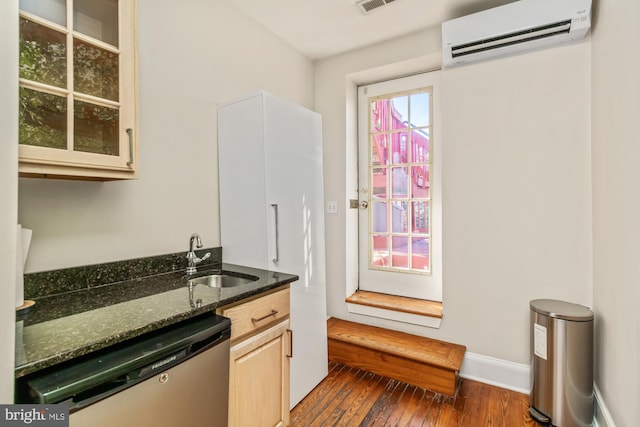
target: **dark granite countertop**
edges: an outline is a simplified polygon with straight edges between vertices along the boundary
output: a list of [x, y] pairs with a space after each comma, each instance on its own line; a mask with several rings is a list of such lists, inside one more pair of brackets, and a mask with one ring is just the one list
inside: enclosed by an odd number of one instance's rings
[[[190, 278], [227, 271], [241, 275], [256, 276], [257, 280], [237, 287], [214, 288], [198, 283], [189, 292], [188, 279], [183, 271], [175, 271], [37, 298], [35, 306], [16, 320], [16, 363], [15, 374], [17, 378], [107, 347], [212, 310], [225, 305], [254, 296], [297, 280], [298, 276], [223, 263], [221, 268], [204, 268]], [[201, 300], [201, 306], [196, 305], [197, 300]]]

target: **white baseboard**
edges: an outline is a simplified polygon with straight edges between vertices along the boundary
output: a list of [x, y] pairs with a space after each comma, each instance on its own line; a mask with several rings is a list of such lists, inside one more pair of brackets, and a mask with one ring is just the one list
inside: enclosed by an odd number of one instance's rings
[[[526, 394], [530, 394], [531, 388], [530, 365], [520, 364], [474, 353], [466, 352], [463, 361], [460, 373], [461, 377], [469, 379]], [[594, 383], [594, 427], [616, 427], [612, 417], [606, 405], [598, 387]]]
[[527, 394], [530, 393], [530, 365], [516, 363], [474, 353], [466, 352], [463, 361], [460, 373], [461, 377]]

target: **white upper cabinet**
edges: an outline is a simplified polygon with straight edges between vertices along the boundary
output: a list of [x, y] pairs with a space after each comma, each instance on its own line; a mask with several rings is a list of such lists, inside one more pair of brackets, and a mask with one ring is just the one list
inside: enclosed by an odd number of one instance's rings
[[19, 142], [19, 171], [21, 176], [29, 176], [103, 180], [137, 178], [136, 111], [135, 0], [20, 0]]

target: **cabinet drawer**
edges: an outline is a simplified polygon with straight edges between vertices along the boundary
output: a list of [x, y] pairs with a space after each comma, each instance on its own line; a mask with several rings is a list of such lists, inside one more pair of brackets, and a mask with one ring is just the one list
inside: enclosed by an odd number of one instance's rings
[[286, 318], [289, 316], [289, 288], [234, 306], [222, 309], [220, 314], [231, 319], [232, 324], [231, 337], [232, 341]]

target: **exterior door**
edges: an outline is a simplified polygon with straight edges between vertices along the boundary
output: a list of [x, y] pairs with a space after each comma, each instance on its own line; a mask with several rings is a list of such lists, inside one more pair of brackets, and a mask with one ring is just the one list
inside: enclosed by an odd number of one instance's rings
[[439, 71], [359, 87], [358, 93], [359, 157], [359, 288], [373, 292], [442, 301], [441, 234], [441, 180], [439, 140]]

